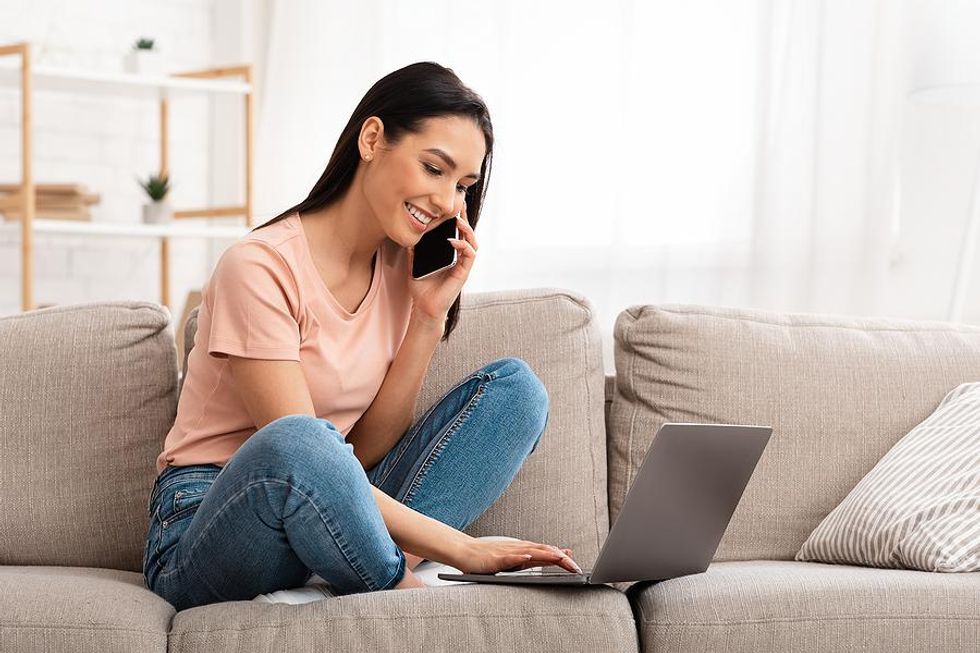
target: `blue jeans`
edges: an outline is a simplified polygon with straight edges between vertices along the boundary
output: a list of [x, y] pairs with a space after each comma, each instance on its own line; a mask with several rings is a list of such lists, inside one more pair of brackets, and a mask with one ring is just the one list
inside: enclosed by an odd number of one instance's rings
[[335, 595], [391, 589], [403, 579], [406, 569], [406, 555], [390, 536], [371, 490], [371, 484], [410, 508], [462, 531], [493, 504], [510, 484], [528, 455], [535, 450], [549, 419], [548, 392], [529, 366], [519, 358], [504, 358], [484, 366], [461, 381], [429, 409], [372, 469], [365, 471], [350, 445], [330, 421], [306, 415], [288, 415], [272, 421], [248, 438], [223, 467], [207, 464], [165, 468], [157, 477], [147, 505], [151, 516], [142, 560], [145, 585], [179, 610], [220, 601], [249, 600], [260, 594], [301, 586], [315, 573], [326, 581]]

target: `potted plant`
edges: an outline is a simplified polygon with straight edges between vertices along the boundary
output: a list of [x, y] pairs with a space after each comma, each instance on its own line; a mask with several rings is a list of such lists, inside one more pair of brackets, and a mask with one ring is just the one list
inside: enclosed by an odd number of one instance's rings
[[146, 181], [137, 179], [152, 201], [143, 205], [143, 223], [157, 224], [170, 222], [173, 218], [173, 209], [168, 200], [167, 195], [170, 189], [168, 175], [150, 175]]
[[154, 39], [142, 37], [135, 42], [131, 50], [127, 55], [125, 61], [125, 71], [131, 73], [163, 74], [162, 65], [162, 61], [159, 50], [154, 48]]

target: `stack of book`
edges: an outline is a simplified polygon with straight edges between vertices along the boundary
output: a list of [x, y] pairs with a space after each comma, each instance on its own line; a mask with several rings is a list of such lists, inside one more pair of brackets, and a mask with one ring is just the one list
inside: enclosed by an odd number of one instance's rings
[[[35, 216], [39, 218], [71, 220], [92, 220], [89, 207], [101, 201], [99, 194], [90, 192], [83, 184], [35, 184], [36, 199]], [[0, 184], [0, 212], [5, 220], [20, 220], [22, 211], [21, 184]]]

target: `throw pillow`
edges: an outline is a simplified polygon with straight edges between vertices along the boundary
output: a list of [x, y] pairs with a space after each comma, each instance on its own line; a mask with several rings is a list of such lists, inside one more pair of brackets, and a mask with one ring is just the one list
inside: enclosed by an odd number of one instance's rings
[[799, 561], [812, 561], [944, 572], [968, 572], [980, 570], [980, 383], [966, 383], [950, 391], [932, 414], [901, 439], [827, 516], [808, 537], [795, 557]]

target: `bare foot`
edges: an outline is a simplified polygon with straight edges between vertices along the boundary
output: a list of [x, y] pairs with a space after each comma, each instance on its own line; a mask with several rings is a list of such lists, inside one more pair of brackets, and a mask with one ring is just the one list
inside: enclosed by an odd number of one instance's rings
[[410, 569], [406, 568], [405, 574], [403, 578], [393, 589], [398, 589], [421, 588], [426, 586], [419, 579]]

